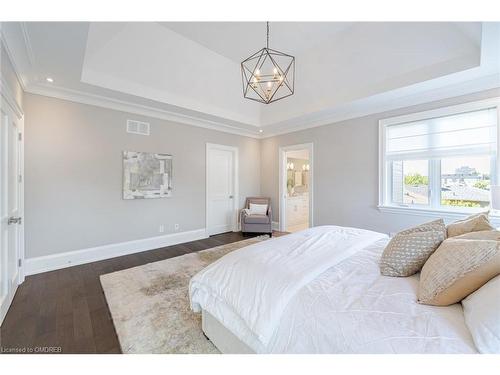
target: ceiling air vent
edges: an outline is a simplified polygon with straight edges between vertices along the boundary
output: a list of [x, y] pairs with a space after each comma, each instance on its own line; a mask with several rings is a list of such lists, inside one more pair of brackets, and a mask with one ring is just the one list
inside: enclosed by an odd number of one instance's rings
[[133, 120], [127, 120], [127, 132], [129, 133], [143, 135], [150, 135], [150, 125], [149, 123]]

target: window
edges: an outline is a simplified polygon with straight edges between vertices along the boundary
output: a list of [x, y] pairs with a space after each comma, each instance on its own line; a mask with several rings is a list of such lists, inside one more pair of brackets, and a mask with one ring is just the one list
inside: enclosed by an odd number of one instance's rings
[[406, 160], [404, 161], [394, 161], [392, 164], [392, 201], [399, 204], [412, 205], [429, 205], [429, 172], [428, 160]]
[[483, 156], [453, 157], [441, 159], [440, 172], [441, 183], [440, 186], [441, 192], [440, 201], [442, 206], [459, 207], [479, 207], [483, 208], [489, 206], [490, 196], [492, 157], [488, 155]]
[[467, 104], [384, 120], [380, 121], [380, 206], [394, 208], [464, 212], [481, 210], [490, 206], [490, 187], [496, 184], [497, 134], [500, 100], [494, 100]]

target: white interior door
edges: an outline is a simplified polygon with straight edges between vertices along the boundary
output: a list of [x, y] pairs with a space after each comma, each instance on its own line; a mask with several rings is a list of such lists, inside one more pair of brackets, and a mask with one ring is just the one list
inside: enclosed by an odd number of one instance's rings
[[236, 220], [236, 178], [237, 150], [231, 147], [208, 144], [207, 147], [207, 227], [208, 235], [212, 235], [235, 230]]
[[11, 303], [20, 280], [21, 238], [22, 218], [21, 220], [22, 206], [21, 163], [20, 120], [4, 107], [1, 108], [0, 131], [0, 253], [0, 322], [2, 321]]

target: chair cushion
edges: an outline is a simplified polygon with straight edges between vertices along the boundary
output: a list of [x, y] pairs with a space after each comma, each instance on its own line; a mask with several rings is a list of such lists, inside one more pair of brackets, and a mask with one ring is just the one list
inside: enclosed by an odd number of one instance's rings
[[261, 215], [253, 214], [251, 215], [246, 215], [244, 218], [244, 222], [247, 224], [267, 224], [271, 221], [269, 221], [269, 217], [266, 215]]

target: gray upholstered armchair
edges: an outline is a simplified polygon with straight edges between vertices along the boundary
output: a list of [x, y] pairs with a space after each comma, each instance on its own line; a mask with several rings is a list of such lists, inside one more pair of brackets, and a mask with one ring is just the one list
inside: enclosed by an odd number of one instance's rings
[[[272, 235], [272, 216], [271, 203], [270, 198], [254, 197], [250, 197], [246, 199], [246, 200], [244, 209], [240, 212], [241, 231], [244, 233], [267, 233]], [[257, 204], [267, 204], [267, 214], [265, 215], [248, 214], [246, 209], [249, 209], [250, 203]]]

